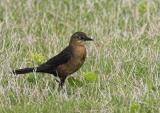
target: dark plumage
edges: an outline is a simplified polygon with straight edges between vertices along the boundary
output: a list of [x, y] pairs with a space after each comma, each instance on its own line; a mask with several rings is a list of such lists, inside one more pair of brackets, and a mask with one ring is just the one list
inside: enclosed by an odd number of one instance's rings
[[86, 49], [84, 43], [84, 41], [91, 41], [94, 39], [89, 38], [85, 33], [81, 32], [77, 32], [72, 35], [68, 46], [62, 51], [57, 55], [50, 59], [46, 62], [36, 67], [30, 68], [28, 68], [13, 70], [14, 75], [15, 74], [23, 74], [33, 72], [47, 73], [52, 74], [55, 76], [58, 76], [60, 78], [60, 82], [59, 83], [60, 87], [62, 87], [64, 83], [67, 76], [77, 71], [83, 64], [85, 60], [86, 56]]

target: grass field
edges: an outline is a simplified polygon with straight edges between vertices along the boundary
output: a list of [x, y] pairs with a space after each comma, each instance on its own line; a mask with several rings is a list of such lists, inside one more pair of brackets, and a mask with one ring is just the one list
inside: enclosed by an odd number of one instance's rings
[[[0, 113], [160, 113], [160, 0], [66, 0], [62, 1], [58, 0], [1, 0], [0, 3]], [[29, 74], [18, 76], [16, 76], [10, 73], [12, 69], [20, 68], [28, 66], [33, 66], [38, 64], [55, 55], [67, 45], [72, 33], [77, 31], [82, 31], [93, 37], [95, 41], [93, 42], [87, 43], [87, 60], [81, 69], [76, 74], [76, 78], [83, 83], [79, 86], [73, 86], [66, 80], [66, 93], [59, 93], [57, 90], [57, 85], [53, 76], [46, 74]], [[93, 81], [89, 81], [85, 80], [84, 75], [89, 72], [95, 73], [97, 75], [97, 79]]]

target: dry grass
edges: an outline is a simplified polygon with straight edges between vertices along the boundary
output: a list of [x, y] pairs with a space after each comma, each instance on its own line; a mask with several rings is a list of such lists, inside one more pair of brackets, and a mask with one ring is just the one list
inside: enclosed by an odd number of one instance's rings
[[[73, 112], [92, 113], [99, 112], [106, 113], [110, 112], [121, 113], [156, 113], [160, 112], [160, 45], [160, 4], [159, 0], [92, 0], [80, 0], [82, 1], [75, 0], [65, 1], [53, 0], [1, 0], [0, 3], [0, 101], [0, 112], [10, 113], [47, 112], [45, 113], [58, 112]], [[77, 72], [77, 78], [83, 82], [83, 87], [72, 87], [67, 81], [66, 84], [67, 94], [59, 94], [56, 90], [56, 83], [53, 76], [50, 76], [46, 74], [32, 74], [21, 76], [15, 76], [9, 73], [12, 69], [36, 65], [40, 62], [33, 61], [32, 54], [38, 54], [46, 59], [52, 57], [65, 47], [69, 40], [71, 33], [78, 31], [84, 31], [95, 39], [94, 43], [87, 43], [88, 57], [84, 65], [81, 70]], [[98, 81], [90, 82], [84, 80], [83, 74], [89, 71], [94, 71], [98, 76]], [[30, 76], [35, 77], [35, 78], [30, 81]]]

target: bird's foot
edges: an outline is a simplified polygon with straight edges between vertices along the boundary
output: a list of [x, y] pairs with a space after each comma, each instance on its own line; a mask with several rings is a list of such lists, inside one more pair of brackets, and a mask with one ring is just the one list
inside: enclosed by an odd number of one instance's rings
[[56, 78], [55, 77], [55, 81], [60, 84], [60, 79]]

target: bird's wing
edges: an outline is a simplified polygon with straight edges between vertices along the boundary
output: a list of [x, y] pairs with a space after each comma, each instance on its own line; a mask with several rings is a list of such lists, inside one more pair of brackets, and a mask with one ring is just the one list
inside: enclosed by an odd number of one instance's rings
[[50, 65], [54, 65], [56, 67], [61, 64], [63, 64], [67, 62], [71, 57], [72, 53], [71, 54], [71, 49], [69, 46], [67, 47], [61, 52], [57, 55], [47, 61], [45, 64]]
[[66, 63], [71, 57], [72, 54], [71, 49], [69, 46], [67, 47], [61, 52], [57, 55], [50, 59], [46, 62], [43, 64], [41, 64], [38, 68], [37, 66], [37, 71], [42, 72], [52, 71], [50, 70], [52, 69], [53, 70], [54, 69], [59, 65]]

